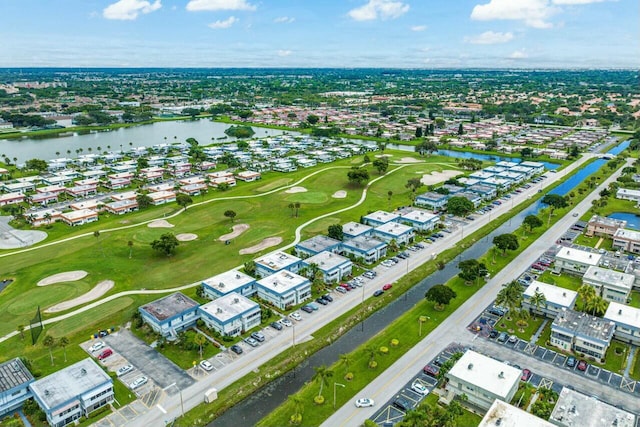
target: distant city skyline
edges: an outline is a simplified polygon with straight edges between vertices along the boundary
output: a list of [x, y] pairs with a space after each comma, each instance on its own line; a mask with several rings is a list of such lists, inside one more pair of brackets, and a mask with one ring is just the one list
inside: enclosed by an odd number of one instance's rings
[[442, 1], [410, 0], [76, 0], [44, 2], [40, 0], [4, 0], [0, 6], [3, 22], [0, 32], [0, 67], [369, 67], [404, 68], [640, 68], [640, 2], [633, 0], [457, 0]]

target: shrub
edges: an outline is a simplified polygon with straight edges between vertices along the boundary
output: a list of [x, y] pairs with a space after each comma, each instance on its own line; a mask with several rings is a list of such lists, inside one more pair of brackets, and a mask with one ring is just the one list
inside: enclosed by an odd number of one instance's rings
[[380, 352], [380, 353], [384, 354], [388, 354], [389, 350], [388, 347], [384, 346], [381, 346], [379, 350]]
[[290, 424], [294, 425], [298, 425], [301, 424], [302, 420], [302, 414], [298, 413], [291, 415], [290, 420]]
[[325, 401], [325, 400], [324, 396], [320, 395], [318, 395], [314, 397], [314, 403], [317, 405], [322, 405]]
[[378, 364], [377, 363], [375, 360], [370, 360], [368, 364], [369, 368], [374, 369], [376, 368]]
[[350, 381], [354, 378], [354, 374], [351, 372], [349, 372], [345, 374], [344, 379], [348, 381]]
[[399, 340], [394, 338], [390, 341], [390, 345], [393, 347], [397, 347], [399, 344]]

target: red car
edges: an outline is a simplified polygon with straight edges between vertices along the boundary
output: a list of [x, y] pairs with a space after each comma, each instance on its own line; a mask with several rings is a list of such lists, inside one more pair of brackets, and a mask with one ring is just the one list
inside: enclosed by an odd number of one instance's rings
[[581, 371], [586, 371], [588, 364], [583, 360], [579, 361], [579, 362], [577, 366], [577, 369]]
[[386, 291], [392, 288], [392, 284], [385, 284], [382, 288], [383, 291]]
[[532, 375], [531, 371], [527, 369], [523, 369], [521, 379], [521, 381], [527, 382], [531, 377]]
[[438, 377], [437, 376], [439, 372], [439, 368], [436, 366], [429, 364], [423, 368], [424, 375], [425, 374], [429, 376], [436, 377]]
[[113, 354], [113, 351], [110, 349], [106, 349], [99, 355], [97, 356], [98, 360], [102, 360], [105, 359]]

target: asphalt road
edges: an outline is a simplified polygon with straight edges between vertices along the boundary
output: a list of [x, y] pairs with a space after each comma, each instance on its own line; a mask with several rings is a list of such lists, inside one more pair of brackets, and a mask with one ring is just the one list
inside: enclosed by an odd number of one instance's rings
[[[201, 379], [194, 384], [181, 390], [179, 395], [163, 395], [159, 403], [122, 425], [138, 426], [143, 425], [163, 425], [180, 416], [183, 408], [187, 411], [204, 402], [204, 393], [210, 388], [223, 389], [249, 373], [254, 371], [277, 355], [293, 346], [294, 336], [296, 344], [311, 338], [315, 331], [362, 302], [362, 298], [368, 298], [385, 283], [394, 282], [409, 271], [430, 260], [436, 255], [458, 243], [464, 233], [468, 235], [535, 194], [540, 189], [544, 189], [570, 172], [578, 168], [587, 160], [598, 155], [587, 154], [579, 160], [568, 166], [566, 170], [558, 173], [547, 173], [548, 178], [517, 195], [512, 196], [512, 203], [504, 203], [496, 208], [489, 214], [482, 215], [468, 225], [459, 233], [448, 234], [423, 250], [412, 253], [411, 258], [390, 268], [377, 267], [378, 275], [374, 280], [366, 281], [362, 290], [358, 289], [338, 296], [333, 303], [311, 314], [301, 313], [304, 319], [291, 328], [286, 328], [277, 336], [264, 342], [257, 348], [240, 356], [230, 356], [231, 362]], [[444, 344], [452, 341], [448, 327], [440, 336], [440, 343]], [[350, 415], [345, 412], [338, 420], [354, 419], [355, 414]], [[468, 322], [460, 322], [458, 329], [463, 330]], [[360, 422], [369, 415], [357, 418]], [[340, 421], [334, 421], [332, 425], [340, 425]], [[355, 420], [351, 425], [358, 425]]]
[[[437, 328], [361, 391], [357, 396], [373, 398], [376, 402], [386, 402], [405, 385], [426, 362], [432, 359], [447, 345], [452, 342], [471, 345], [474, 336], [465, 328], [494, 300], [502, 285], [516, 279], [524, 271], [566, 231], [575, 223], [574, 213], [581, 215], [591, 207], [591, 202], [599, 197], [598, 193], [616, 179], [621, 169], [606, 180], [573, 209], [557, 222], [523, 252], [484, 285], [482, 292], [477, 293], [440, 324]], [[359, 426], [376, 412], [377, 408], [355, 408], [352, 402], [348, 402], [321, 425], [326, 427], [345, 426], [354, 427]], [[553, 367], [546, 364], [537, 365], [532, 361], [522, 360], [520, 366], [530, 366], [546, 377], [553, 378]], [[628, 409], [640, 411], [640, 400], [636, 399], [624, 407]], [[604, 389], [597, 382], [592, 382], [593, 386], [601, 390], [597, 395], [605, 392], [610, 396], [615, 390]], [[554, 373], [562, 378], [572, 373], [561, 371]], [[631, 397], [620, 391], [620, 395], [627, 399]], [[630, 165], [633, 159], [628, 159], [626, 165]], [[582, 377], [580, 381], [588, 381]]]

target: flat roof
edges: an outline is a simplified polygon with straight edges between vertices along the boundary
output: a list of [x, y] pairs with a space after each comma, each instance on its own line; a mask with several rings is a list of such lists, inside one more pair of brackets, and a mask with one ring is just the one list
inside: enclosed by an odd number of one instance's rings
[[401, 218], [420, 223], [425, 223], [439, 218], [439, 216], [431, 213], [427, 211], [419, 209], [415, 209], [407, 213], [401, 215]]
[[578, 292], [534, 280], [527, 288], [524, 293], [525, 296], [532, 297], [536, 291], [540, 292], [544, 295], [547, 302], [550, 303], [565, 307], [569, 307], [576, 299]]
[[640, 309], [631, 306], [611, 301], [609, 305], [603, 319], [613, 321], [617, 324], [623, 324], [632, 328], [640, 329]]
[[537, 168], [544, 167], [544, 164], [540, 162], [526, 161], [525, 161], [518, 164], [520, 166], [530, 167]]
[[228, 294], [199, 307], [199, 310], [220, 321], [221, 322], [225, 322], [233, 318], [258, 308], [259, 310], [259, 305], [255, 302], [235, 292], [232, 292]]
[[448, 375], [474, 385], [491, 393], [502, 398], [506, 398], [513, 386], [519, 382], [522, 374], [521, 370], [494, 359], [468, 349], [464, 354], [449, 371]]
[[628, 229], [620, 228], [614, 233], [613, 238], [621, 238], [636, 241], [640, 241], [640, 232], [638, 231]]
[[280, 270], [285, 268], [302, 260], [299, 258], [281, 251], [276, 251], [278, 252], [270, 253], [254, 261], [257, 264], [263, 265], [273, 270]]
[[69, 211], [71, 212], [62, 213], [61, 216], [69, 220], [81, 219], [86, 217], [97, 216], [98, 214], [97, 212], [89, 209], [78, 209], [80, 210]]
[[622, 220], [595, 215], [594, 214], [588, 222], [590, 224], [597, 224], [609, 227], [622, 228], [626, 226], [627, 222], [626, 220]]
[[551, 427], [555, 425], [547, 421], [532, 414], [503, 401], [496, 399], [491, 406], [480, 423], [478, 427]]
[[621, 188], [617, 190], [616, 196], [618, 196], [622, 194], [628, 195], [636, 197], [640, 197], [640, 190]]
[[562, 308], [552, 323], [552, 327], [559, 327], [582, 336], [602, 341], [609, 342], [613, 334], [615, 327], [613, 322], [584, 313], [568, 309]]
[[413, 231], [413, 227], [407, 225], [394, 222], [389, 222], [375, 228], [375, 231], [387, 234], [394, 236], [401, 236], [410, 232]]
[[566, 247], [562, 247], [556, 255], [556, 259], [560, 259], [564, 260], [577, 262], [583, 264], [597, 266], [602, 258], [601, 254], [585, 251], [578, 249]]
[[175, 293], [154, 301], [142, 306], [141, 309], [149, 314], [159, 321], [162, 321], [198, 306], [198, 303], [183, 294], [179, 292]]
[[343, 247], [346, 246], [353, 248], [357, 248], [366, 251], [382, 246], [386, 246], [386, 243], [371, 237], [362, 236], [358, 236], [351, 239], [348, 239], [343, 242]]
[[635, 280], [635, 275], [628, 274], [613, 270], [594, 266], [590, 266], [584, 274], [583, 281], [596, 282], [607, 284], [613, 284], [617, 287], [622, 288], [631, 289]]
[[30, 387], [50, 411], [58, 406], [78, 397], [87, 392], [107, 382], [112, 382], [109, 376], [91, 358], [87, 358], [72, 365], [62, 369], [32, 383]]
[[2, 393], [15, 388], [23, 384], [29, 383], [34, 380], [33, 376], [25, 366], [19, 357], [0, 364], [0, 393]]
[[307, 278], [286, 270], [281, 270], [273, 274], [257, 281], [256, 283], [261, 286], [276, 293], [281, 294], [293, 289], [305, 283], [311, 282]]
[[255, 278], [237, 270], [230, 270], [203, 280], [203, 284], [216, 290], [222, 293], [226, 293], [231, 292], [237, 289], [255, 282]]
[[315, 255], [304, 260], [303, 262], [308, 265], [312, 264], [316, 264], [321, 270], [325, 271], [330, 270], [341, 265], [351, 261], [348, 258], [328, 251], [324, 251]]
[[565, 387], [561, 391], [555, 407], [551, 414], [550, 421], [557, 425], [562, 426], [599, 427], [604, 426], [633, 427], [635, 424], [636, 415], [615, 407], [590, 396], [569, 389]]
[[321, 252], [329, 248], [339, 245], [342, 242], [324, 235], [317, 235], [308, 239], [297, 244], [296, 246], [305, 249], [310, 250], [314, 252]]
[[378, 222], [386, 223], [394, 220], [400, 217], [399, 215], [380, 210], [376, 211], [363, 217], [364, 220], [370, 220]]
[[359, 223], [355, 222], [349, 222], [343, 225], [343, 232], [347, 233], [351, 235], [357, 235], [365, 233], [372, 230], [374, 228], [373, 227]]

